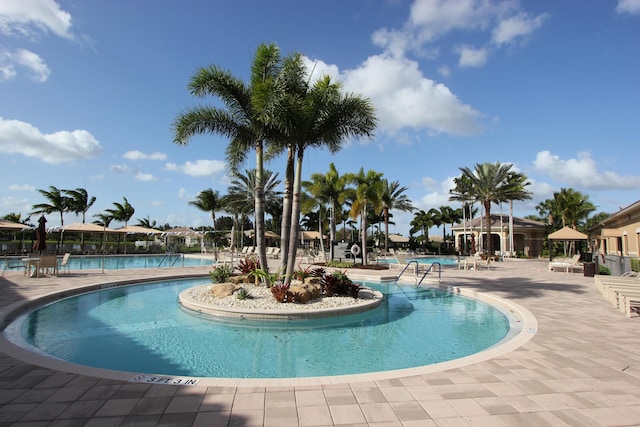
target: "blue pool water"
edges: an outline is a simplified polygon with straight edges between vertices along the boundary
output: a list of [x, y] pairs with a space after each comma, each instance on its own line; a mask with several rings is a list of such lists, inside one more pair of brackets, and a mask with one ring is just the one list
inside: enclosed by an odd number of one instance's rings
[[[458, 265], [458, 259], [454, 256], [437, 256], [439, 255], [413, 257], [409, 255], [405, 256], [406, 261], [415, 261], [420, 264], [431, 264], [437, 262], [444, 266]], [[393, 258], [388, 258], [385, 260], [379, 260], [379, 262], [397, 263], [397, 260]]]
[[379, 307], [364, 313], [331, 319], [282, 322], [247, 321], [222, 322], [182, 309], [177, 302], [177, 295], [186, 288], [208, 283], [205, 278], [167, 281], [111, 288], [75, 296], [47, 305], [21, 317], [6, 328], [5, 336], [17, 344], [62, 360], [89, 366], [129, 372], [181, 376], [236, 378], [284, 378], [354, 374], [416, 367], [463, 357], [490, 347], [505, 337], [509, 330], [509, 321], [503, 313], [487, 304], [430, 288], [373, 283], [365, 284], [386, 294], [385, 302]]
[[[185, 257], [181, 254], [173, 254], [169, 255], [128, 255], [124, 256], [111, 255], [103, 257], [97, 256], [71, 255], [68, 265], [70, 270], [102, 269], [104, 264], [104, 269], [110, 270], [119, 269], [133, 269], [146, 268], [195, 266], [208, 265], [213, 264], [211, 259], [195, 257]], [[4, 260], [0, 260], [0, 269], [4, 268]]]

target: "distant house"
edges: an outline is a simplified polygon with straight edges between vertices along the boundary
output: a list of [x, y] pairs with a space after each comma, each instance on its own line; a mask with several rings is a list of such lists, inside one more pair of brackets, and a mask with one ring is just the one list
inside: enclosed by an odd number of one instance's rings
[[605, 266], [610, 269], [612, 274], [617, 275], [630, 270], [630, 259], [640, 257], [640, 200], [630, 205], [613, 214], [601, 223], [589, 230], [592, 245], [594, 252], [600, 256], [596, 259], [598, 263]]
[[[543, 247], [543, 243], [546, 232], [545, 224], [538, 221], [513, 217], [513, 248], [510, 248], [509, 215], [491, 214], [491, 242], [492, 250], [499, 254], [514, 254], [519, 253], [529, 257], [537, 257], [541, 255]], [[466, 222], [466, 226], [462, 223], [454, 225], [452, 229], [454, 233], [457, 251], [462, 252], [466, 235], [467, 248], [473, 243], [475, 247], [471, 252], [478, 252], [487, 247], [487, 239], [486, 235], [487, 229], [485, 216], [474, 218]]]

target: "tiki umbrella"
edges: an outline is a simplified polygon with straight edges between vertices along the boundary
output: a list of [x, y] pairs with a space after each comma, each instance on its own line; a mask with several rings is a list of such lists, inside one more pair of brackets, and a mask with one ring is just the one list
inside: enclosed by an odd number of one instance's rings
[[33, 247], [33, 251], [38, 251], [42, 254], [43, 251], [46, 250], [46, 223], [47, 221], [43, 214], [38, 221], [39, 223], [38, 227], [36, 230], [36, 241]]

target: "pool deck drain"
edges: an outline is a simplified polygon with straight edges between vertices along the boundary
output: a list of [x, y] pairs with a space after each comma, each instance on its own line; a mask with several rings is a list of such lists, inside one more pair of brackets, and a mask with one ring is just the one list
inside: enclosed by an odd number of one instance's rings
[[[5, 354], [0, 355], [0, 419], [4, 424], [23, 423], [62, 425], [115, 425], [142, 424], [280, 426], [374, 425], [379, 426], [495, 425], [575, 425], [637, 425], [640, 418], [640, 339], [637, 333], [639, 318], [627, 318], [609, 305], [596, 290], [593, 278], [572, 274], [548, 272], [546, 260], [510, 260], [495, 265], [492, 270], [473, 271], [445, 270], [442, 282], [467, 291], [497, 296], [515, 302], [530, 311], [538, 321], [531, 339], [517, 348], [479, 361], [422, 373], [401, 372], [365, 379], [339, 377], [328, 383], [264, 380], [240, 380], [206, 385], [172, 386], [150, 383], [132, 382], [133, 374], [122, 380], [105, 379], [90, 373], [74, 374], [21, 361]], [[85, 284], [133, 280], [152, 275], [158, 278], [188, 271], [206, 273], [209, 267], [191, 267], [182, 269], [125, 270], [112, 272], [88, 271], [67, 276], [33, 279], [25, 278], [21, 272], [7, 271], [0, 280], [0, 306], [4, 310], [13, 303], [24, 302], [40, 295]], [[361, 273], [373, 277], [372, 271]]]

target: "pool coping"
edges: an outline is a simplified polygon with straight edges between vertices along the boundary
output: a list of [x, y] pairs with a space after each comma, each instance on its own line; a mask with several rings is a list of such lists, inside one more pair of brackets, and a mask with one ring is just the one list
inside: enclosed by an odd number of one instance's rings
[[[487, 303], [512, 316], [520, 326], [520, 330], [516, 335], [489, 348], [474, 354], [453, 360], [404, 369], [332, 376], [289, 378], [221, 378], [155, 375], [90, 367], [56, 359], [33, 352], [10, 342], [3, 333], [7, 325], [28, 309], [53, 300], [96, 290], [141, 283], [208, 277], [205, 273], [194, 273], [156, 278], [152, 277], [103, 282], [82, 286], [77, 286], [52, 292], [12, 304], [0, 310], [0, 351], [19, 360], [47, 368], [71, 373], [134, 383], [143, 383], [177, 385], [240, 387], [293, 386], [336, 384], [350, 382], [374, 381], [425, 374], [466, 366], [500, 356], [515, 350], [531, 340], [538, 330], [538, 322], [530, 311], [516, 303], [484, 292], [477, 292], [469, 289], [430, 282], [429, 286]], [[384, 276], [353, 275], [359, 280], [382, 281]], [[411, 285], [406, 281], [400, 281], [404, 284]]]

